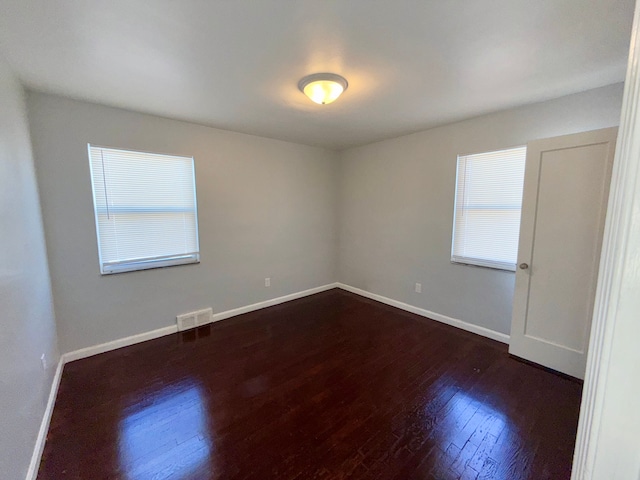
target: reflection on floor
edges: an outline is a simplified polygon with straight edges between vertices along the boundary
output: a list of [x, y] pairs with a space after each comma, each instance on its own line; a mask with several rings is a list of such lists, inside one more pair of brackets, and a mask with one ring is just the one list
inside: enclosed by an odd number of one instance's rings
[[338, 290], [333, 290], [184, 333], [173, 335], [68, 364], [65, 368], [38, 479], [157, 479], [415, 479], [569, 479], [581, 390], [580, 384], [510, 358], [504, 345]]
[[[184, 381], [166, 386], [149, 396], [144, 403], [134, 404], [124, 413], [119, 430], [119, 464], [125, 478], [156, 478], [161, 475], [167, 477], [178, 474], [187, 478], [200, 471], [208, 471], [216, 469], [210, 463], [212, 446], [209, 433], [210, 429], [206, 407], [203, 400], [202, 390], [199, 385], [188, 381]], [[164, 448], [175, 451], [171, 456], [153, 455]]]

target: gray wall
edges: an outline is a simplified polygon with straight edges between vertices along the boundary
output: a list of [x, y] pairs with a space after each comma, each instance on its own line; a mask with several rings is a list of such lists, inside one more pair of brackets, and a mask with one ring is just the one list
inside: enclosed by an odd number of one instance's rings
[[[32, 92], [28, 102], [53, 283], [61, 351], [70, 351], [174, 324], [176, 314], [208, 306], [219, 312], [333, 282], [338, 281], [502, 333], [509, 333], [514, 277], [511, 273], [449, 263], [456, 155], [514, 146], [535, 139], [616, 125], [619, 119], [622, 85], [615, 85], [538, 104], [531, 105], [353, 149], [341, 153], [215, 129]], [[202, 264], [101, 277], [99, 273], [86, 143], [188, 155], [196, 158]], [[415, 282], [423, 283], [423, 294], [413, 293]], [[266, 276], [272, 277], [272, 288], [263, 287]]]
[[[58, 360], [56, 333], [42, 224], [25, 107], [22, 88], [0, 60], [0, 317], [1, 321], [0, 338], [0, 477], [10, 480], [25, 478]], [[49, 366], [46, 371], [41, 367], [40, 356], [45, 353]]]
[[[623, 84], [618, 84], [550, 101], [492, 114], [406, 136], [347, 150], [341, 153], [339, 199], [339, 279], [343, 283], [441, 314], [507, 334], [510, 330], [514, 277], [513, 273], [484, 268], [450, 264], [450, 255], [457, 154], [481, 152], [521, 145], [531, 140], [619, 125]], [[415, 282], [422, 283], [422, 294], [414, 293]]]
[[[335, 218], [337, 154], [327, 150], [247, 135], [32, 92], [28, 99], [30, 120], [48, 249], [61, 351], [66, 352], [174, 324], [177, 314], [211, 306], [216, 313], [337, 281], [336, 249], [337, 237]], [[195, 156], [201, 257], [201, 264], [101, 276], [99, 269], [87, 147], [87, 143], [138, 150]], [[264, 288], [264, 277], [271, 277], [271, 288]]]

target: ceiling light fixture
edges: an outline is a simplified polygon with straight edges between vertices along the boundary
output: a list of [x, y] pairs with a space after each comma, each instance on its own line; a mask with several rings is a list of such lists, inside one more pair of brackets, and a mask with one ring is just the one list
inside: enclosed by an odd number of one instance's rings
[[329, 104], [336, 100], [348, 87], [348, 83], [346, 79], [339, 75], [330, 73], [316, 73], [305, 77], [300, 80], [298, 86], [301, 91], [314, 102], [318, 104]]

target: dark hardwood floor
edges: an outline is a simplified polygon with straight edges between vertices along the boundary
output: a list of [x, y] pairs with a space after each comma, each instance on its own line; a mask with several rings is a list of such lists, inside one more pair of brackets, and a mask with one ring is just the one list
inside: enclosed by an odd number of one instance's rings
[[181, 333], [66, 364], [39, 472], [38, 479], [261, 479], [505, 479], [569, 479], [581, 393], [581, 384], [508, 357], [505, 345], [339, 290], [333, 290]]

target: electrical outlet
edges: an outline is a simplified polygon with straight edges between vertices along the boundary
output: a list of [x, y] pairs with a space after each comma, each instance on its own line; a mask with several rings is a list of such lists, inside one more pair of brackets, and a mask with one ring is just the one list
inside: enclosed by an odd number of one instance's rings
[[265, 278], [265, 287], [270, 287], [271, 285], [271, 281], [270, 277], [266, 277], [268, 278]]
[[415, 292], [417, 293], [421, 293], [422, 291], [422, 287], [421, 283], [416, 283], [415, 286]]
[[47, 362], [46, 355], [43, 353], [40, 358], [43, 370], [46, 370], [47, 368]]

